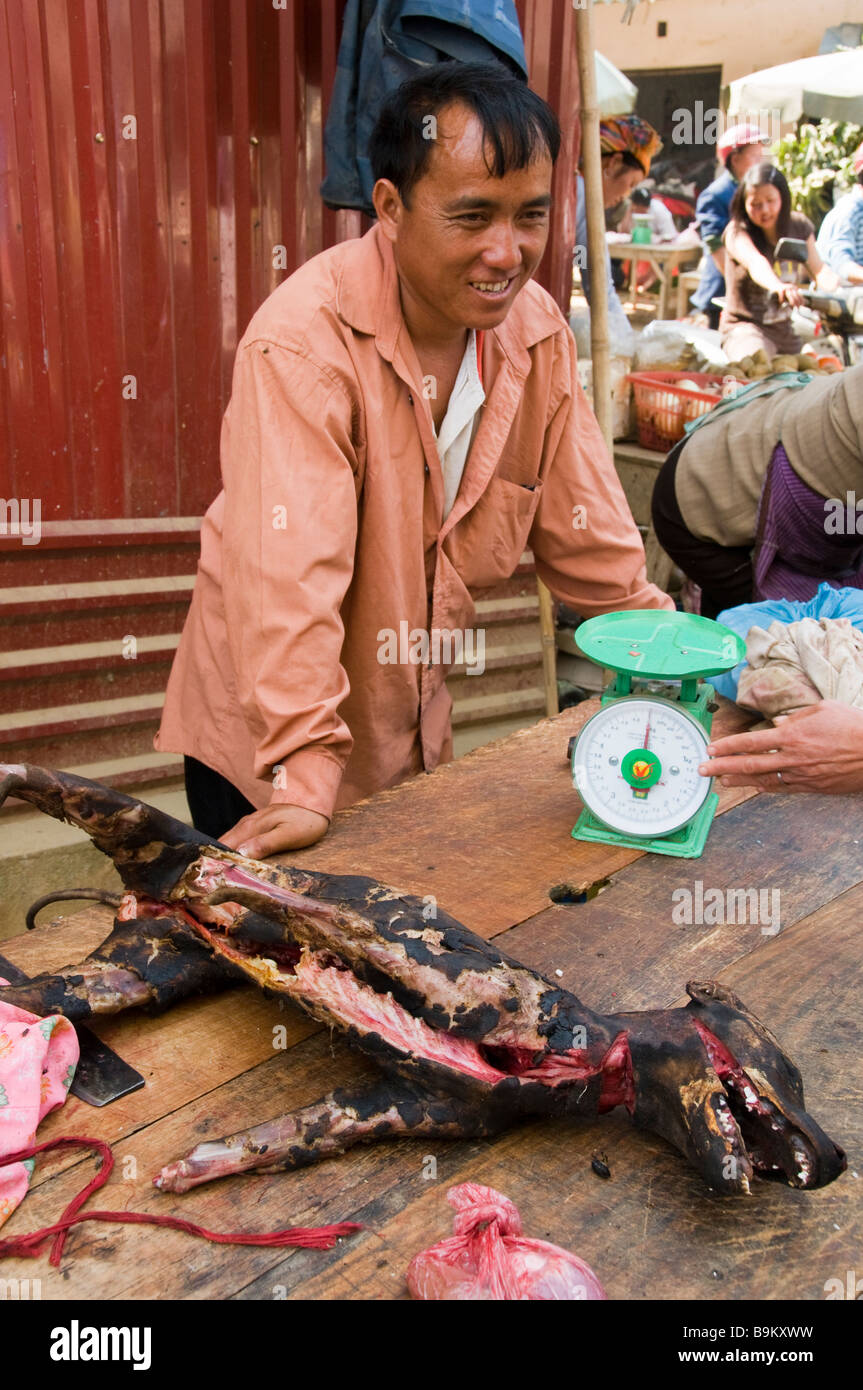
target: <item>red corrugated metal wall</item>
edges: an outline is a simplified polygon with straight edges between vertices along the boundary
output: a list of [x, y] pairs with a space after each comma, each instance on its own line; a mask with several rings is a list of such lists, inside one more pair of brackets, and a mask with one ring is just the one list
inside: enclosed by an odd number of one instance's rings
[[575, 172], [580, 147], [579, 94], [575, 14], [571, 0], [516, 0], [527, 56], [530, 86], [550, 104], [558, 115], [563, 130], [563, 147], [554, 173], [553, 190], [554, 203], [549, 241], [536, 278], [555, 298], [568, 317], [572, 283], [573, 252], [575, 243]]
[[[161, 699], [193, 581], [199, 518], [219, 489], [218, 438], [237, 342], [256, 307], [302, 261], [360, 229], [359, 214], [329, 211], [321, 204], [322, 132], [335, 71], [344, 0], [0, 0], [0, 499], [39, 499], [41, 543], [27, 546], [0, 520], [0, 748], [7, 759], [73, 767], [115, 781], [153, 780], [176, 772], [176, 761], [151, 752]], [[572, 0], [517, 0], [534, 88], [551, 101], [561, 116], [567, 142], [555, 176], [555, 207], [549, 246], [538, 277], [563, 305], [568, 303], [574, 235], [573, 166], [577, 78]]]
[[6, 370], [0, 374], [0, 445], [5, 455], [4, 496], [42, 497], [43, 519], [196, 515], [208, 505], [218, 481], [218, 429], [227, 398], [235, 343], [255, 308], [298, 263], [337, 240], [346, 218], [323, 209], [317, 190], [322, 174], [321, 129], [335, 66], [343, 0], [290, 0], [278, 9], [270, 0], [4, 0], [0, 7], [0, 287], [0, 349]]
[[[255, 308], [292, 268], [357, 227], [356, 218], [324, 209], [317, 192], [322, 174], [321, 130], [334, 73], [344, 0], [252, 0], [2, 0], [0, 7], [0, 348], [0, 437], [4, 496], [42, 497], [43, 520], [198, 515], [210, 501], [218, 481], [217, 445], [236, 341]], [[518, 0], [533, 85], [559, 109], [570, 137], [577, 92], [573, 10], [569, 0]], [[572, 149], [557, 171], [557, 217], [540, 277], [560, 300], [569, 281], [572, 237]], [[284, 268], [274, 259], [284, 245]]]

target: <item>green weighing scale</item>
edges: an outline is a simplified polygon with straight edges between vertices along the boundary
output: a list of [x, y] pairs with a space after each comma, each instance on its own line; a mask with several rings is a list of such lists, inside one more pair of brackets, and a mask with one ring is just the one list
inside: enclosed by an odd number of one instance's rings
[[680, 857], [700, 857], [719, 799], [712, 789], [713, 779], [699, 775], [698, 766], [706, 760], [712, 720], [713, 687], [702, 678], [730, 669], [745, 658], [745, 643], [735, 633], [716, 622], [690, 613], [648, 611], [615, 612], [590, 619], [576, 630], [576, 643], [586, 656], [618, 674], [601, 698], [601, 707], [570, 744], [573, 782], [585, 805], [571, 836], [577, 839], [609, 843]]

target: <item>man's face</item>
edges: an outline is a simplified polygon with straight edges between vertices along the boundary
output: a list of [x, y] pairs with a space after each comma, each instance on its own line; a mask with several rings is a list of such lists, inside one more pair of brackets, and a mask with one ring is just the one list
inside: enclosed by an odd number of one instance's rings
[[455, 104], [441, 111], [427, 169], [411, 190], [408, 209], [388, 180], [380, 180], [375, 188], [375, 202], [382, 230], [392, 241], [408, 323], [417, 322], [433, 336], [452, 336], [466, 328], [489, 329], [503, 322], [521, 288], [537, 268], [548, 240], [552, 160], [546, 153], [524, 169], [509, 172], [501, 179], [488, 175], [480, 122], [468, 108]]
[[734, 152], [730, 157], [729, 162], [732, 175], [739, 182], [748, 170], [766, 158], [765, 148], [763, 144], [757, 143], [744, 146]]

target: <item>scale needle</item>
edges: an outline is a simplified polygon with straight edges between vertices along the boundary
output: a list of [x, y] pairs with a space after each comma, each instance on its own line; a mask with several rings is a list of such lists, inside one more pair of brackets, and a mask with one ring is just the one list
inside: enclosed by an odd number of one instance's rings
[[642, 745], [644, 749], [649, 749], [650, 723], [650, 718], [649, 716], [645, 731], [643, 745]]

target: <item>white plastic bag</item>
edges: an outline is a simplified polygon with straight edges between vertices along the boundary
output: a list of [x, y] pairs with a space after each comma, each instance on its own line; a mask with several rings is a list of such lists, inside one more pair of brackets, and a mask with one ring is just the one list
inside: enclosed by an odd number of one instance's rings
[[635, 354], [635, 371], [670, 370], [721, 372], [729, 360], [719, 344], [718, 335], [709, 330], [698, 329], [675, 320], [654, 320], [637, 336]]

